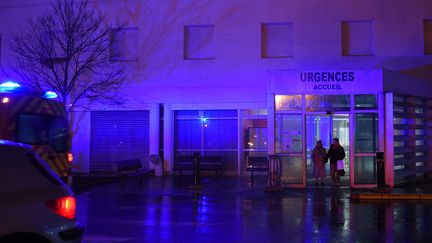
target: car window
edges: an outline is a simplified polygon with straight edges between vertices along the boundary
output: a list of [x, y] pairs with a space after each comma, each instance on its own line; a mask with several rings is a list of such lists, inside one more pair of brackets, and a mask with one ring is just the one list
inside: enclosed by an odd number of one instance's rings
[[16, 141], [33, 145], [48, 145], [52, 147], [56, 152], [65, 152], [67, 149], [67, 125], [65, 120], [61, 117], [48, 116], [29, 114], [20, 114], [18, 117], [17, 124]]
[[67, 150], [67, 133], [68, 133], [66, 124], [65, 120], [61, 117], [51, 117], [49, 118], [48, 139], [48, 144], [49, 144], [58, 152]]
[[60, 185], [62, 184], [62, 182], [55, 174], [45, 161], [32, 151], [30, 149], [25, 155], [30, 162], [49, 180], [55, 184]]

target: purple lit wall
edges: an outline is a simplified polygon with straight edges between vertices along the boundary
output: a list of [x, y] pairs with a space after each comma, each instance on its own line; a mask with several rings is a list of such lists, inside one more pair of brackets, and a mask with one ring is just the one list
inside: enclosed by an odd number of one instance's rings
[[[343, 0], [330, 1], [244, 0], [228, 1], [198, 0], [136, 1], [92, 0], [91, 7], [106, 14], [112, 23], [125, 22], [130, 37], [123, 44], [122, 52], [127, 56], [132, 56], [134, 61], [122, 62], [128, 69], [128, 80], [119, 92], [127, 101], [122, 106], [94, 105], [92, 110], [150, 110], [150, 154], [158, 153], [160, 137], [158, 132], [159, 116], [159, 103], [164, 105], [164, 132], [163, 137], [165, 158], [171, 167], [174, 153], [174, 122], [173, 113], [177, 110], [207, 110], [268, 109], [271, 115], [274, 110], [271, 93], [303, 93], [308, 89], [300, 83], [293, 82], [295, 76], [274, 76], [277, 70], [336, 71], [353, 70], [363, 77], [355, 85], [348, 88], [348, 93], [365, 92], [379, 93], [392, 86], [392, 80], [383, 80], [382, 69], [405, 73], [420, 77], [431, 77], [432, 57], [425, 54], [425, 37], [424, 20], [432, 19], [432, 1], [409, 1], [403, 0], [367, 1]], [[45, 11], [49, 0], [2, 0], [0, 4], [1, 62], [3, 69], [7, 71], [13, 61], [13, 55], [7, 43], [13, 32], [27, 17]], [[76, 112], [81, 122], [75, 138], [74, 152], [82, 171], [88, 171], [89, 161], [90, 127], [91, 121], [89, 112]], [[274, 129], [270, 122], [268, 131]]]
[[[383, 68], [398, 71], [431, 64], [431, 59], [423, 55], [423, 19], [432, 18], [432, 13], [428, 12], [432, 4], [427, 2], [409, 2], [409, 12], [407, 8], [408, 1], [334, 1], [330, 3], [318, 0], [305, 2], [299, 1], [233, 1], [225, 2], [202, 0], [150, 2], [136, 1], [96, 1], [91, 2], [92, 7], [107, 14], [113, 22], [117, 20], [126, 21], [128, 28], [136, 28], [138, 32], [137, 43], [125, 43], [134, 44], [132, 49], [138, 53], [138, 61], [129, 63], [130, 83], [124, 87], [124, 95], [130, 98], [130, 103], [140, 106], [144, 103], [266, 103], [265, 89], [268, 78], [267, 70], [284, 69], [370, 69]], [[1, 20], [0, 29], [2, 36], [2, 63], [6, 68], [12, 57], [6, 43], [13, 30], [29, 16], [45, 10], [46, 0], [17, 1], [5, 0], [0, 3]], [[371, 21], [373, 31], [371, 36], [373, 51], [370, 56], [341, 56], [341, 25], [342, 21]], [[280, 58], [262, 58], [262, 23], [291, 23], [293, 28], [292, 39], [292, 57]], [[184, 27], [190, 25], [214, 25], [214, 35], [203, 43], [211, 49], [210, 59], [184, 59]]]

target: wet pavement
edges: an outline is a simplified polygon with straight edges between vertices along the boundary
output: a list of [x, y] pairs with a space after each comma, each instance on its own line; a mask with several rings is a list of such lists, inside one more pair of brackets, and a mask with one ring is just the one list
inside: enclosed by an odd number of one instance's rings
[[77, 216], [86, 226], [84, 242], [368, 242], [426, 242], [432, 238], [432, 201], [383, 201], [355, 202], [349, 199], [351, 191], [348, 187], [334, 188], [328, 186], [310, 187], [306, 189], [290, 189], [282, 193], [265, 193], [266, 177], [258, 177], [252, 185], [249, 177], [209, 177], [202, 180], [203, 188], [198, 191], [189, 190], [188, 186], [192, 184], [192, 177], [149, 177], [145, 178], [143, 183], [139, 184], [136, 178], [128, 180], [123, 187], [118, 183], [97, 186], [77, 194], [78, 206]]

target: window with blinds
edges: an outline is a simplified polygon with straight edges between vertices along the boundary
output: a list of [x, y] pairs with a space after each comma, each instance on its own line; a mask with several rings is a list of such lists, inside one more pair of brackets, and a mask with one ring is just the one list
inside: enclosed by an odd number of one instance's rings
[[237, 168], [238, 121], [237, 110], [177, 110], [175, 113], [175, 122], [174, 126], [175, 130], [174, 138], [175, 144], [175, 156], [191, 155], [195, 152], [200, 152], [201, 155], [217, 156], [221, 156], [226, 164], [227, 171], [235, 171]]
[[149, 143], [149, 111], [140, 111], [92, 111], [91, 114], [90, 169], [91, 172], [111, 171], [114, 169], [114, 162], [119, 160], [140, 158], [144, 169], [148, 169]]

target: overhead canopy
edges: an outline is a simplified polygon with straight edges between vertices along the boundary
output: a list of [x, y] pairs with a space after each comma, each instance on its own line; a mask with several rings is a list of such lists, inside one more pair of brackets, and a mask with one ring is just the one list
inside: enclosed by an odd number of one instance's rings
[[420, 97], [428, 98], [432, 98], [432, 81], [418, 78], [400, 73], [387, 70], [383, 70], [384, 79], [384, 92], [389, 92]]

